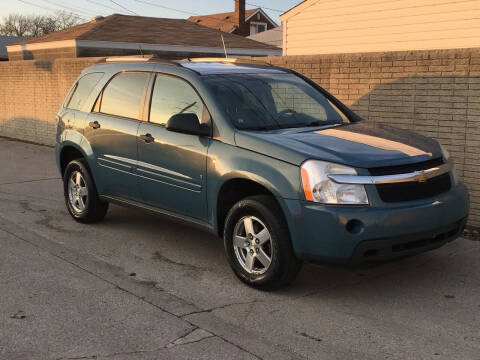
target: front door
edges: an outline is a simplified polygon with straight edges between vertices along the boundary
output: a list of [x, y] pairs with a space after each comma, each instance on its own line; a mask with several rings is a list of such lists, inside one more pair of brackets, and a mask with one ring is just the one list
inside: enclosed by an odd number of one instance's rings
[[151, 100], [149, 122], [140, 123], [138, 134], [138, 164], [137, 171], [140, 196], [143, 202], [162, 209], [203, 220], [207, 220], [206, 181], [206, 170], [207, 154], [210, 138], [173, 132], [166, 130], [165, 124], [172, 115], [180, 113], [195, 113], [202, 121], [209, 121], [208, 112], [199, 96], [189, 83], [179, 78], [165, 75], [156, 75]]
[[94, 112], [89, 115], [85, 135], [91, 145], [96, 160], [95, 165], [96, 184], [100, 194], [133, 199], [138, 199], [136, 173], [137, 151], [137, 136], [146, 88], [150, 74], [139, 72], [127, 72], [118, 74], [108, 83], [97, 101]]

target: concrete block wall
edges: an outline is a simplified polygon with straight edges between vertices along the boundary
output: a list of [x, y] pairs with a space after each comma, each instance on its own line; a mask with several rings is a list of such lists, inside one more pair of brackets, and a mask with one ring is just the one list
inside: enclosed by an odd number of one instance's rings
[[86, 58], [80, 59], [34, 60], [0, 62], [0, 136], [4, 136], [53, 146], [55, 139], [55, 118], [59, 108], [71, 86], [83, 69], [99, 61], [101, 58]]
[[77, 50], [76, 47], [69, 47], [67, 48], [57, 48], [42, 50], [27, 51], [9, 52], [8, 55], [10, 61], [29, 60], [49, 59], [68, 58], [75, 58]]
[[[349, 105], [369, 122], [387, 124], [416, 131], [439, 140], [450, 152], [456, 161], [458, 175], [469, 187], [472, 203], [469, 224], [480, 228], [480, 49], [457, 49], [451, 50], [303, 56], [261, 58], [273, 64], [291, 68], [311, 78]], [[53, 144], [55, 135], [55, 115], [68, 90], [83, 68], [98, 62], [101, 58], [78, 58], [49, 60], [0, 62], [0, 135], [45, 144]]]
[[377, 53], [273, 57], [261, 58], [273, 64], [293, 69], [312, 79], [352, 108], [367, 121], [378, 124], [382, 123], [406, 129], [410, 129], [436, 139], [447, 148], [455, 160], [457, 174], [468, 186], [471, 197], [470, 225], [480, 228], [480, 49], [457, 49], [447, 50]]

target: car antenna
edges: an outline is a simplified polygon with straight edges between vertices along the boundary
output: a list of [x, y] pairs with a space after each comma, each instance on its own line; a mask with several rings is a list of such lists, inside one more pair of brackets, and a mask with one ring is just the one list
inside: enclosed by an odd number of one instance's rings
[[142, 58], [144, 57], [143, 50], [142, 52], [141, 44], [139, 44], [139, 51]]
[[227, 50], [226, 48], [224, 38], [222, 33], [221, 36], [221, 37], [223, 45], [225, 56], [225, 58], [228, 58]]

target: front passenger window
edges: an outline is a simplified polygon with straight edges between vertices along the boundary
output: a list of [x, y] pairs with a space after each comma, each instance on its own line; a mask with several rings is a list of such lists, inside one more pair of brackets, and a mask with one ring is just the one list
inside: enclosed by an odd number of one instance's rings
[[150, 122], [158, 124], [165, 125], [172, 115], [183, 113], [191, 113], [196, 114], [202, 123], [205, 107], [202, 101], [192, 86], [185, 81], [175, 77], [158, 75], [156, 77], [152, 96], [150, 114]]
[[120, 73], [112, 79], [105, 89], [101, 100], [100, 111], [101, 113], [135, 119], [140, 119], [140, 111], [145, 89], [149, 75], [148, 73]]

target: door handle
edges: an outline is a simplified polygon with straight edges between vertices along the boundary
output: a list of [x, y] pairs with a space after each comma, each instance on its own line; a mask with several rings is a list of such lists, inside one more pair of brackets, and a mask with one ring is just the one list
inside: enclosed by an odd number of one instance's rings
[[148, 134], [138, 136], [141, 138], [139, 139], [141, 139], [147, 143], [151, 143], [155, 141], [155, 139], [151, 134], [147, 133]]
[[90, 122], [89, 125], [91, 128], [96, 129], [100, 128], [101, 126], [98, 121], [93, 121], [95, 122]]

